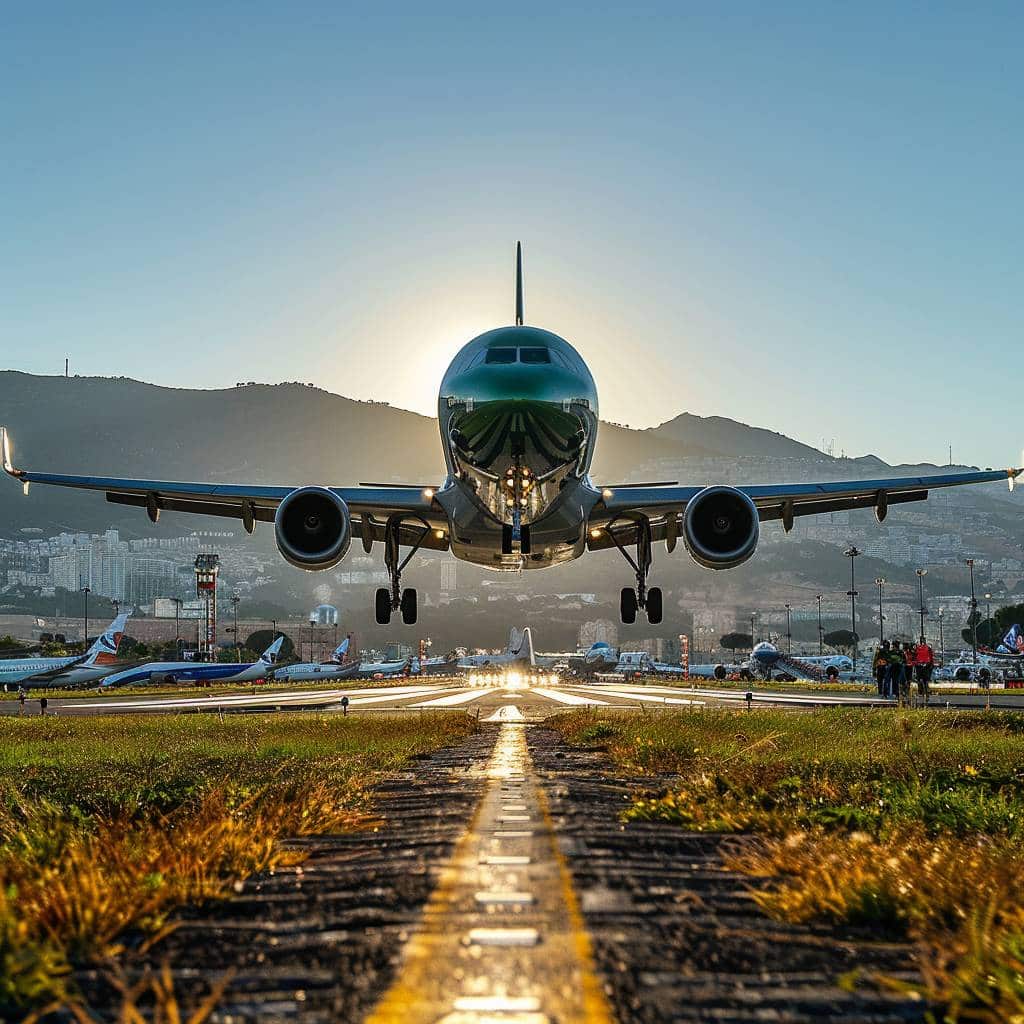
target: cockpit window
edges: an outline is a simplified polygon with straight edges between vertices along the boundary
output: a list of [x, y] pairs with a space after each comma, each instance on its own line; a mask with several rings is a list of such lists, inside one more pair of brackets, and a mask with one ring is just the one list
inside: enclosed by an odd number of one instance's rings
[[516, 348], [490, 348], [487, 352], [485, 360], [486, 364], [510, 364], [516, 362]]
[[527, 364], [545, 364], [550, 363], [549, 349], [545, 347], [524, 347], [519, 349], [520, 362]]

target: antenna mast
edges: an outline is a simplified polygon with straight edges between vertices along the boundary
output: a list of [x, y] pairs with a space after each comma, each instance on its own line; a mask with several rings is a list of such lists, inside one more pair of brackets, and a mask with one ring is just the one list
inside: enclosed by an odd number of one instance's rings
[[521, 242], [517, 241], [516, 252], [516, 285], [515, 308], [515, 326], [522, 326], [524, 317], [523, 312], [524, 305], [523, 300], [522, 261], [522, 253]]

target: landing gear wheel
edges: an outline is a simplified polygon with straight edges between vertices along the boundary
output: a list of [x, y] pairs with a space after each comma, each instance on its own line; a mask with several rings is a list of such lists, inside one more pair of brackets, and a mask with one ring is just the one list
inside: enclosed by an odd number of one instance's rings
[[638, 604], [635, 591], [631, 588], [622, 588], [620, 596], [620, 617], [622, 622], [626, 624], [635, 624]]
[[412, 625], [416, 623], [417, 619], [417, 592], [415, 588], [406, 588], [402, 593], [400, 605], [403, 623], [407, 625]]
[[376, 591], [375, 606], [376, 618], [377, 623], [383, 625], [390, 623], [392, 611], [391, 598], [390, 591], [386, 588], [378, 588]]
[[657, 624], [661, 623], [663, 615], [663, 606], [662, 591], [660, 587], [650, 587], [647, 593], [646, 600], [646, 611], [648, 620], [650, 624]]

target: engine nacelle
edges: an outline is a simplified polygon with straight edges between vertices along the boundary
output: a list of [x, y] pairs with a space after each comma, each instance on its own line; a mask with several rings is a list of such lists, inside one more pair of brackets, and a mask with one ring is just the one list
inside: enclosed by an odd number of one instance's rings
[[757, 509], [752, 500], [737, 488], [721, 485], [705, 487], [687, 503], [683, 514], [682, 533], [685, 546], [694, 560], [703, 567], [718, 570], [734, 568], [748, 560], [755, 552], [759, 537], [759, 517]]
[[274, 526], [277, 545], [282, 557], [293, 566], [310, 571], [327, 570], [336, 565], [348, 552], [352, 537], [351, 518], [347, 504], [331, 490], [316, 485], [294, 489], [282, 500], [275, 514]]

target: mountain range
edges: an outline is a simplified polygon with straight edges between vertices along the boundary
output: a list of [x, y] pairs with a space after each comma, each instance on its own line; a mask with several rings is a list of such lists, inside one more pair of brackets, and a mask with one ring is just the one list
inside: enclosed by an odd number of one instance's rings
[[[16, 371], [0, 371], [0, 421], [8, 425], [16, 445], [15, 462], [45, 471], [224, 482], [353, 484], [363, 481], [438, 483], [444, 468], [435, 419], [379, 403], [354, 400], [301, 383], [253, 384], [218, 390], [166, 388], [127, 378], [39, 376]], [[796, 468], [823, 478], [858, 477], [891, 469], [878, 458], [837, 459], [784, 435], [729, 419], [683, 414], [655, 428], [636, 430], [609, 423], [601, 425], [593, 474], [596, 483], [630, 481], [650, 463], [746, 458], [784, 466], [791, 476]], [[0, 481], [0, 535], [11, 536], [25, 528], [39, 528], [45, 533], [63, 529], [96, 531], [114, 525], [135, 536], [147, 535], [150, 523], [139, 512], [109, 505], [100, 498], [37, 486], [26, 501], [14, 483]]]

